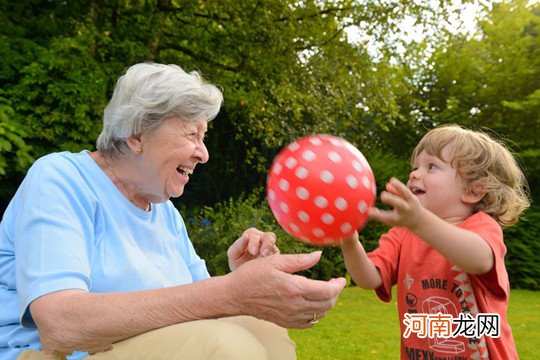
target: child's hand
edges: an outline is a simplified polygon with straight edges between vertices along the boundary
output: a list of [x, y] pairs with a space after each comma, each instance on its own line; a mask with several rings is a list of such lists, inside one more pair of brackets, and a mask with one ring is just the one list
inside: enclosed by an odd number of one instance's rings
[[416, 196], [412, 193], [408, 187], [396, 178], [391, 178], [386, 185], [386, 191], [383, 191], [380, 195], [381, 201], [394, 208], [391, 210], [382, 210], [374, 207], [370, 209], [368, 213], [369, 217], [377, 221], [379, 221], [390, 226], [401, 226], [411, 228], [415, 226], [420, 219], [423, 208]]

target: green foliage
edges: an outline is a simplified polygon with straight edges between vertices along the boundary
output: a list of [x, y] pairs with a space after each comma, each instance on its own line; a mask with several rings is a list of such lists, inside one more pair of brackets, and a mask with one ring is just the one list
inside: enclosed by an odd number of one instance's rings
[[[326, 279], [345, 276], [346, 272], [340, 248], [336, 247], [317, 248], [294, 239], [282, 229], [273, 216], [264, 195], [264, 189], [260, 188], [249, 195], [244, 195], [221, 202], [212, 207], [208, 206], [194, 210], [180, 204], [179, 207], [187, 220], [187, 227], [192, 241], [199, 255], [206, 260], [211, 273], [215, 275], [229, 273], [226, 252], [229, 246], [249, 227], [256, 227], [262, 230], [275, 232], [278, 238], [277, 244], [282, 253], [297, 253], [323, 250], [323, 255], [319, 263], [314, 267], [301, 273], [309, 278]], [[380, 191], [388, 179], [392, 176], [403, 178], [408, 172], [409, 167], [407, 162], [389, 153], [385, 153], [379, 150], [373, 150], [367, 158], [370, 163], [375, 176], [380, 176], [377, 182]], [[361, 240], [368, 251], [378, 246], [378, 240], [381, 234], [389, 229], [386, 225], [370, 221], [360, 233]]]
[[[351, 138], [356, 136], [362, 146], [369, 147], [372, 139], [380, 137], [399, 116], [396, 92], [407, 92], [407, 86], [393, 67], [383, 62], [374, 63], [362, 41], [354, 45], [347, 41], [346, 27], [357, 23], [372, 24], [364, 31], [378, 36], [397, 29], [396, 21], [388, 21], [390, 13], [394, 19], [423, 12], [423, 7], [414, 3], [400, 2], [389, 4], [376, 1], [358, 2], [351, 0], [336, 2], [274, 0], [262, 2], [228, 0], [216, 2], [200, 1], [134, 1], [120, 2], [109, 0], [94, 2], [79, 0], [65, 2], [32, 0], [22, 3], [1, 0], [0, 5], [0, 49], [3, 59], [0, 75], [5, 97], [13, 104], [14, 119], [26, 133], [24, 139], [31, 147], [35, 157], [51, 151], [91, 148], [99, 131], [101, 113], [116, 79], [128, 65], [145, 60], [179, 64], [188, 70], [201, 70], [210, 80], [224, 87], [225, 105], [207, 138], [212, 160], [184, 200], [193, 203], [211, 205], [262, 185], [270, 161], [278, 149], [295, 138], [310, 133], [331, 133]], [[227, 182], [215, 181], [227, 177]]]
[[539, 200], [540, 176], [537, 170], [540, 166], [540, 158], [537, 153], [540, 148], [540, 104], [539, 100], [540, 82], [540, 4], [530, 4], [525, 0], [514, 0], [496, 3], [486, 19], [480, 22], [480, 32], [475, 36], [468, 39], [461, 36], [453, 36], [448, 42], [440, 44], [427, 65], [417, 94], [423, 105], [419, 112], [417, 119], [425, 124], [426, 128], [430, 128], [437, 124], [456, 123], [491, 132], [507, 141], [522, 161], [534, 198]]
[[[310, 278], [327, 280], [334, 277], [347, 276], [340, 248], [336, 246], [320, 248], [305, 244], [294, 239], [281, 228], [273, 216], [261, 189], [247, 196], [242, 196], [217, 204], [213, 207], [207, 206], [197, 210], [190, 210], [182, 206], [181, 207], [191, 239], [199, 255], [206, 260], [210, 273], [214, 275], [221, 275], [229, 272], [226, 252], [230, 245], [249, 227], [256, 227], [265, 231], [273, 231], [278, 237], [277, 244], [282, 253], [299, 253], [323, 250], [323, 254], [319, 263], [313, 268], [299, 273]], [[508, 251], [506, 258], [506, 264], [512, 288], [540, 290], [540, 265], [537, 260], [540, 249], [536, 234], [540, 233], [540, 208], [532, 207], [527, 212], [523, 219], [518, 225], [505, 229], [505, 241]], [[386, 225], [371, 221], [360, 232], [360, 239], [367, 251], [377, 248], [379, 237], [389, 229]], [[387, 172], [391, 175], [399, 162], [395, 158], [379, 154], [380, 158], [372, 157], [371, 164], [374, 169], [378, 169], [380, 174]], [[378, 202], [376, 206], [384, 206]], [[385, 184], [378, 182], [379, 186]]]
[[[247, 196], [242, 196], [217, 204], [213, 207], [204, 207], [198, 210], [182, 209], [190, 237], [199, 255], [206, 260], [210, 273], [214, 275], [221, 275], [229, 272], [226, 252], [230, 245], [241, 236], [244, 231], [250, 227], [255, 227], [264, 231], [273, 231], [278, 237], [277, 245], [282, 253], [298, 253], [315, 251], [320, 249], [295, 240], [282, 229], [273, 216], [268, 205], [265, 200], [261, 200], [262, 190], [258, 190]], [[328, 279], [345, 275], [345, 268], [338, 248], [326, 248], [319, 264], [301, 274], [313, 278]]]
[[277, 226], [267, 208], [259, 202], [260, 194], [254, 193], [249, 196], [241, 196], [236, 199], [231, 198], [227, 201], [217, 204], [213, 207], [206, 206], [200, 209], [191, 210], [181, 207], [191, 239], [199, 255], [206, 260], [210, 273], [214, 275], [222, 275], [229, 272], [226, 252], [230, 245], [241, 236], [244, 231], [251, 227], [256, 227], [262, 230], [274, 230], [278, 236], [279, 241], [277, 245], [281, 247], [284, 240], [283, 234]]
[[539, 260], [540, 248], [540, 244], [538, 240], [538, 234], [540, 234], [540, 207], [536, 205], [530, 208], [525, 214], [523, 219], [518, 225], [505, 229], [505, 241], [507, 248], [506, 264], [510, 279], [511, 286], [514, 288], [519, 288], [535, 290], [540, 290], [540, 264]]
[[[32, 159], [52, 151], [91, 149], [101, 128], [101, 116], [117, 77], [131, 64], [145, 60], [179, 64], [187, 70], [200, 70], [209, 80], [223, 87], [226, 102], [219, 116], [210, 125], [207, 142], [211, 160], [193, 177], [187, 192], [179, 201], [187, 214], [192, 213], [191, 235], [215, 274], [228, 271], [223, 251], [249, 226], [277, 231], [282, 251], [295, 253], [315, 249], [290, 238], [275, 222], [261, 194], [270, 162], [281, 147], [298, 137], [312, 133], [328, 133], [344, 137], [359, 148], [372, 164], [380, 191], [390, 176], [407, 179], [409, 153], [425, 130], [442, 123], [455, 122], [475, 128], [488, 128], [498, 134], [507, 134], [526, 171], [534, 198], [540, 200], [539, 100], [540, 78], [539, 7], [520, 0], [496, 3], [477, 36], [468, 39], [461, 35], [428, 38], [424, 43], [408, 44], [402, 62], [396, 52], [400, 42], [394, 40], [400, 31], [399, 19], [410, 16], [440, 34], [441, 24], [452, 17], [442, 1], [436, 10], [428, 2], [406, 1], [316, 1], [270, 0], [265, 2], [240, 0], [208, 1], [199, 0], [177, 1], [92, 1], [0, 0], [0, 179], [0, 205], [4, 205], [13, 194]], [[325, 248], [321, 264], [308, 272], [308, 276], [326, 278], [345, 274], [339, 248]], [[539, 229], [526, 221], [511, 230], [509, 254], [523, 254], [514, 238], [534, 239], [540, 237]], [[371, 222], [360, 234], [367, 249], [373, 249], [385, 227]], [[347, 41], [349, 25], [360, 25], [363, 38], [354, 43]], [[533, 287], [538, 276], [528, 268], [518, 286]], [[374, 59], [369, 50], [367, 35], [383, 46], [381, 55]], [[512, 265], [523, 263], [532, 268], [529, 261], [511, 255]], [[425, 59], [429, 46], [435, 46], [432, 58]], [[204, 218], [213, 225], [199, 226]]]
[[23, 139], [25, 135], [24, 131], [16, 126], [12, 120], [15, 112], [11, 106], [9, 106], [7, 100], [0, 96], [0, 178], [5, 175], [8, 167], [12, 165], [20, 171], [25, 169], [31, 162], [34, 159], [29, 155], [30, 148]]
[[[300, 273], [310, 278], [325, 279], [346, 276], [346, 271], [341, 252], [339, 246], [319, 248], [301, 242], [293, 238], [281, 228], [273, 216], [264, 195], [264, 189], [260, 188], [249, 195], [244, 195], [219, 203], [212, 207], [208, 206], [195, 210], [179, 205], [186, 221], [189, 234], [199, 255], [207, 261], [208, 268], [212, 274], [224, 274], [229, 272], [226, 253], [229, 246], [249, 227], [256, 227], [264, 231], [272, 231], [276, 233], [278, 240], [277, 244], [282, 253], [297, 253], [323, 250], [323, 254], [319, 263], [311, 269]], [[377, 185], [382, 188], [391, 175], [400, 177], [408, 171], [408, 164], [393, 155], [374, 150], [368, 158], [375, 174], [380, 174], [381, 178]], [[360, 233], [360, 238], [367, 250], [371, 250], [378, 246], [378, 240], [381, 234], [389, 229], [386, 225], [370, 221]]]
[[26, 99], [26, 102], [19, 102], [15, 105], [16, 113], [15, 120], [26, 130], [28, 140], [34, 144], [37, 157], [53, 150], [65, 150], [76, 151], [86, 148], [92, 148], [101, 129], [101, 114], [106, 104], [105, 89], [106, 84], [105, 77], [96, 64], [88, 56], [81, 56], [81, 52], [87, 51], [83, 45], [71, 39], [54, 41], [50, 49], [40, 51], [41, 61], [29, 64], [20, 70], [21, 77], [18, 83], [9, 88], [10, 94]]

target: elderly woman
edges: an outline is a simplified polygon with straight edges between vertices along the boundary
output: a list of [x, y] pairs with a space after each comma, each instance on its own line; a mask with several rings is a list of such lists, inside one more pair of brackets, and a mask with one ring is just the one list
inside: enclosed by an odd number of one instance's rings
[[291, 273], [314, 266], [321, 253], [281, 255], [275, 245], [276, 235], [253, 228], [247, 230], [230, 247], [228, 255], [231, 272], [226, 276], [210, 277], [203, 260], [196, 254], [181, 216], [168, 198], [180, 196], [198, 164], [208, 162], [209, 156], [204, 140], [208, 122], [216, 116], [222, 103], [222, 94], [216, 87], [203, 81], [198, 73], [186, 73], [179, 66], [144, 63], [132, 66], [118, 81], [113, 95], [104, 113], [103, 130], [97, 141], [97, 151], [51, 153], [35, 162], [6, 210], [0, 226], [0, 359], [38, 359], [53, 355], [60, 358], [73, 353], [70, 358], [113, 359], [294, 359], [295, 350], [285, 328], [309, 328], [333, 307], [345, 283], [343, 278], [326, 281], [309, 280]]

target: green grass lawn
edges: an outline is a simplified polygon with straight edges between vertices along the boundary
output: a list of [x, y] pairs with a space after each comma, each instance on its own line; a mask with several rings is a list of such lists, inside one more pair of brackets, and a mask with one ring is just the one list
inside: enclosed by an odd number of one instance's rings
[[[334, 309], [328, 313], [326, 318], [311, 329], [303, 330], [290, 330], [289, 334], [297, 345], [298, 360], [328, 360], [367, 359], [390, 360], [399, 359], [399, 344], [400, 334], [397, 316], [397, 305], [394, 299], [389, 303], [385, 303], [379, 300], [373, 292], [354, 287], [348, 287], [342, 293]], [[540, 292], [521, 290], [512, 290], [508, 314], [509, 322], [512, 327], [520, 359], [537, 359], [540, 354]]]

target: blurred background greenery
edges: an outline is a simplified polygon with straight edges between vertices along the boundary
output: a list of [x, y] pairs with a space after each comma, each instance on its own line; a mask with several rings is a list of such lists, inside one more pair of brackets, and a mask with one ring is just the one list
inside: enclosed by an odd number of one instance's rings
[[[539, 241], [540, 235], [540, 208], [535, 204], [540, 196], [540, 4], [522, 0], [503, 1], [349, 0], [338, 1], [164, 0], [24, 0], [20, 1], [0, 0], [0, 211], [3, 211], [33, 160], [51, 151], [92, 149], [101, 128], [101, 115], [117, 78], [129, 66], [137, 62], [150, 61], [179, 64], [187, 70], [197, 70], [224, 89], [225, 102], [222, 111], [211, 124], [206, 143], [212, 156], [209, 163], [197, 169], [184, 196], [173, 201], [183, 211], [196, 247], [215, 275], [226, 272], [225, 248], [249, 225], [277, 231], [282, 251], [293, 252], [314, 250], [292, 239], [281, 230], [270, 213], [264, 191], [266, 175], [272, 159], [282, 147], [298, 137], [314, 133], [327, 133], [342, 136], [361, 150], [372, 166], [380, 189], [391, 175], [405, 180], [409, 171], [408, 158], [413, 147], [426, 130], [440, 124], [455, 123], [487, 131], [511, 147], [526, 172], [534, 202], [524, 221], [505, 232], [508, 249], [507, 265], [513, 288], [540, 289]], [[322, 262], [305, 274], [319, 279], [345, 275], [339, 249], [325, 248]], [[385, 227], [371, 223], [360, 233], [368, 250], [374, 247]], [[475, 5], [475, 28], [462, 21]]]

